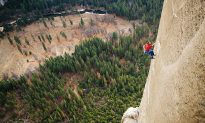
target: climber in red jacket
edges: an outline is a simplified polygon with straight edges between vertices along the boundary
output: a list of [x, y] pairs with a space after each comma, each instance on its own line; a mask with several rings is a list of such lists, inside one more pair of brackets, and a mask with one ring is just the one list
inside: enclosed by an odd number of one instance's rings
[[143, 46], [144, 52], [144, 53], [150, 55], [151, 59], [153, 59], [155, 54], [154, 53], [153, 48], [154, 44], [152, 44], [149, 42], [148, 42]]

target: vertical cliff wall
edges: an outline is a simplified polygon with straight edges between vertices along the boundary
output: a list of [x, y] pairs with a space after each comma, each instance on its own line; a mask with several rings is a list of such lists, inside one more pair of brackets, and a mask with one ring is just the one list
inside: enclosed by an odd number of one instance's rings
[[139, 123], [205, 123], [205, 19], [205, 0], [165, 0], [162, 13], [158, 35], [155, 46], [155, 51], [157, 55], [156, 59], [152, 60], [148, 78], [145, 88], [142, 101], [140, 107], [140, 112]]

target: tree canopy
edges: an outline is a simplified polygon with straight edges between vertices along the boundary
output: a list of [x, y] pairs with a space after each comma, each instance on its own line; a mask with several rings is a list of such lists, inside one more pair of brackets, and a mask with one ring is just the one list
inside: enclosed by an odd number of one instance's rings
[[25, 75], [17, 79], [7, 79], [0, 81], [0, 93], [1, 97], [0, 104], [0, 119], [2, 119], [8, 115], [9, 115], [9, 120], [13, 122], [27, 117], [30, 122], [80, 122], [84, 123], [97, 122], [101, 123], [108, 122], [116, 123], [120, 122], [122, 114], [128, 107], [133, 106], [135, 107], [139, 105], [142, 95], [150, 62], [149, 58], [143, 54], [140, 40], [149, 33], [145, 27], [138, 27], [136, 31], [139, 30], [142, 32], [141, 39], [132, 37], [131, 36], [125, 37], [119, 36], [118, 43], [111, 41], [104, 41], [98, 38], [95, 38], [87, 40], [75, 48], [75, 52], [71, 55], [65, 54], [64, 56], [60, 56], [46, 60], [44, 64], [40, 66], [39, 71], [35, 73]]
[[8, 19], [18, 14], [19, 15], [20, 14], [24, 15], [26, 13], [30, 13], [33, 17], [33, 14], [38, 15], [39, 15], [39, 11], [41, 13], [49, 13], [53, 11], [53, 10], [57, 11], [61, 11], [71, 9], [76, 5], [81, 5], [95, 7], [103, 7], [108, 10], [112, 12], [117, 14], [117, 15], [126, 17], [131, 20], [132, 19], [139, 19], [144, 21], [148, 23], [157, 23], [160, 17], [162, 8], [163, 0], [8, 0], [4, 7], [0, 7], [0, 13], [1, 19], [0, 17], [0, 22]]

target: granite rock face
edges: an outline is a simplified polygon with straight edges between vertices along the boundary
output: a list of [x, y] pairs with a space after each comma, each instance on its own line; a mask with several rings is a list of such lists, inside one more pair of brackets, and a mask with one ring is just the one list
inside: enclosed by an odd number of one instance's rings
[[152, 60], [149, 73], [144, 91], [143, 97], [140, 106], [140, 112], [138, 120], [138, 123], [205, 123], [205, 19], [205, 0], [165, 0], [162, 13], [157, 39], [155, 44], [155, 48], [156, 58]]
[[205, 123], [205, 19], [205, 0], [165, 0], [162, 13], [158, 35], [156, 42], [155, 51], [157, 55], [156, 59], [152, 60], [150, 69], [140, 108], [141, 111], [139, 119], [140, 123]]

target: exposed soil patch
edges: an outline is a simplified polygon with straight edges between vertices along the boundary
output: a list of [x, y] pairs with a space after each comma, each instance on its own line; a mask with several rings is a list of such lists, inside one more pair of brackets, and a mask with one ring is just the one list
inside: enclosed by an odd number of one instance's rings
[[65, 91], [68, 87], [71, 87], [75, 94], [79, 97], [80, 97], [78, 90], [78, 86], [79, 82], [83, 80], [83, 76], [79, 74], [73, 74], [67, 73], [62, 76], [66, 79], [66, 83], [64, 87]]
[[[132, 28], [132, 23], [125, 20], [114, 15], [106, 14], [105, 15], [101, 14], [96, 14], [87, 13], [79, 15], [71, 15], [63, 17], [56, 17], [52, 20], [45, 19], [40, 21], [35, 22], [23, 28], [22, 31], [9, 33], [9, 36], [5, 36], [4, 39], [0, 39], [0, 80], [5, 76], [18, 76], [22, 74], [29, 73], [34, 71], [38, 68], [39, 64], [42, 64], [46, 58], [62, 55], [65, 53], [71, 54], [75, 51], [75, 46], [79, 44], [83, 40], [87, 38], [95, 37], [99, 37], [108, 40], [113, 32], [117, 32], [123, 35], [130, 35]], [[82, 17], [84, 22], [84, 26], [80, 28], [79, 24]], [[20, 41], [20, 43], [16, 43], [18, 42], [14, 39], [15, 35]], [[9, 38], [12, 40], [13, 44], [12, 46], [10, 41], [9, 43]]]

